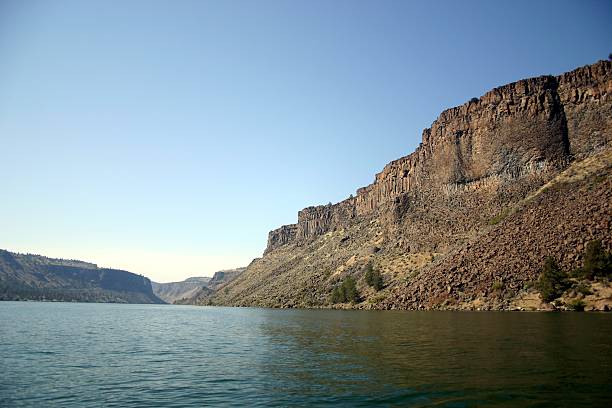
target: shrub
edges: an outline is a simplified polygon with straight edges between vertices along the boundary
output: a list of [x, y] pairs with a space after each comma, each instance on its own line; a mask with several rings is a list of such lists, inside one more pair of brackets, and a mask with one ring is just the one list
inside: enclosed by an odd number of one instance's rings
[[596, 276], [606, 277], [612, 275], [612, 260], [610, 254], [605, 252], [600, 241], [599, 240], [589, 241], [586, 247], [584, 258], [584, 262], [582, 270], [585, 278], [591, 279]]
[[578, 293], [579, 293], [585, 296], [591, 295], [593, 293], [587, 285], [583, 283], [579, 283], [574, 286], [574, 290]]
[[501, 211], [496, 215], [488, 221], [489, 225], [496, 225], [503, 221], [506, 217], [510, 215], [510, 210], [511, 209], [507, 208]]
[[523, 287], [525, 290], [529, 290], [537, 286], [537, 282], [536, 282], [529, 280], [524, 283]]
[[383, 301], [386, 297], [384, 294], [377, 294], [369, 298], [367, 302], [370, 304], [376, 304]]
[[474, 103], [478, 102], [479, 99], [477, 97], [473, 97], [470, 99], [470, 103]]
[[381, 290], [383, 288], [384, 284], [383, 278], [381, 274], [378, 270], [374, 269], [370, 263], [366, 268], [365, 279], [366, 283], [377, 291]]
[[331, 302], [334, 303], [343, 303], [345, 298], [344, 293], [341, 286], [338, 286], [333, 289], [331, 297]]
[[501, 281], [495, 281], [492, 285], [491, 289], [494, 291], [499, 291], [503, 289], [504, 287], [504, 283]]
[[541, 297], [544, 301], [549, 302], [561, 296], [565, 290], [569, 287], [569, 282], [566, 273], [561, 270], [555, 258], [551, 257], [547, 257], [544, 262], [544, 265], [539, 279], [537, 285]]
[[352, 303], [358, 301], [359, 297], [356, 286], [355, 280], [351, 276], [347, 276], [344, 280], [340, 285], [335, 287], [331, 295], [331, 303], [341, 303], [350, 302]]
[[585, 305], [585, 303], [580, 299], [574, 299], [565, 304], [570, 310], [577, 311], [584, 311]]
[[355, 280], [351, 276], [347, 276], [343, 282], [342, 286], [344, 290], [345, 301], [352, 303], [358, 301], [359, 297], [357, 289]]

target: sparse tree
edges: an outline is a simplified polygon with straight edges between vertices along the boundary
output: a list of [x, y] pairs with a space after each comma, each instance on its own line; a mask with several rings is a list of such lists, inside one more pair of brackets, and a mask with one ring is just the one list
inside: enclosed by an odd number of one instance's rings
[[359, 295], [356, 286], [355, 280], [351, 276], [347, 276], [340, 285], [335, 287], [331, 295], [331, 303], [342, 303], [349, 302], [353, 303], [359, 301]]
[[377, 291], [381, 290], [383, 288], [384, 284], [383, 278], [381, 273], [370, 264], [367, 264], [365, 272], [365, 280], [368, 285], [372, 287]]
[[353, 303], [358, 301], [359, 295], [356, 286], [356, 282], [352, 276], [347, 276], [344, 281], [342, 285], [344, 290], [345, 301]]
[[344, 301], [344, 293], [342, 289], [341, 285], [335, 287], [332, 292], [331, 298], [331, 302], [335, 304], [336, 303], [343, 303]]
[[612, 275], [612, 260], [610, 254], [603, 250], [601, 240], [593, 240], [587, 244], [584, 257], [584, 264], [582, 269], [585, 277], [591, 279], [596, 276], [606, 277]]
[[549, 302], [561, 296], [565, 290], [569, 287], [569, 282], [566, 274], [559, 266], [555, 258], [551, 257], [547, 257], [544, 262], [544, 265], [539, 279], [537, 285], [541, 297], [544, 301]]

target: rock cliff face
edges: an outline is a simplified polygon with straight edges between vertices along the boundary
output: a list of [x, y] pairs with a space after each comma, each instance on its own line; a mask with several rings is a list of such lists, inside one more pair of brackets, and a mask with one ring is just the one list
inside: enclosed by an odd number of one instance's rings
[[229, 269], [215, 272], [213, 276], [207, 284], [206, 286], [211, 289], [215, 290], [219, 288], [225, 284], [237, 278], [243, 273], [246, 268], [240, 267], [241, 268]]
[[422, 142], [414, 153], [389, 163], [376, 177], [373, 184], [359, 189], [356, 196], [334, 205], [310, 207], [298, 212], [298, 223], [282, 227], [270, 233], [267, 251], [292, 241], [309, 239], [326, 233], [335, 227], [341, 227], [357, 216], [369, 215], [387, 204], [394, 204], [398, 198], [408, 193], [419, 195], [448, 194], [506, 180], [544, 173], [553, 174], [566, 166], [571, 159], [582, 158], [608, 144], [611, 137], [612, 109], [610, 100], [612, 92], [611, 67], [609, 61], [602, 61], [556, 77], [545, 76], [523, 80], [494, 89], [480, 98], [443, 112], [430, 128], [423, 130]]
[[[405, 280], [415, 279], [420, 271], [429, 270], [432, 259], [440, 260], [490, 232], [504, 212], [513, 209], [570, 166], [609, 149], [612, 136], [612, 62], [601, 61], [558, 76], [545, 76], [523, 80], [496, 88], [462, 105], [442, 112], [429, 128], [423, 131], [421, 144], [413, 153], [387, 164], [370, 185], [357, 190], [356, 196], [333, 205], [309, 207], [299, 212], [297, 222], [270, 232], [264, 257], [253, 262], [241, 277], [227, 286], [226, 294], [217, 294], [214, 300], [221, 304], [239, 304], [275, 306], [322, 306], [328, 304], [328, 294], [335, 283], [348, 274], [358, 274], [366, 263], [374, 263], [383, 271], [390, 287], [404, 287]], [[396, 301], [399, 292], [388, 289], [388, 299], [368, 304], [414, 308], [435, 306], [422, 296], [411, 303]], [[506, 271], [522, 279], [533, 278], [534, 262], [521, 264], [518, 271]], [[435, 277], [424, 278], [417, 285], [434, 285], [439, 277], [450, 272], [452, 265], [443, 262]], [[592, 236], [603, 240], [606, 247], [610, 247], [610, 231], [597, 230]], [[599, 206], [610, 195], [602, 193], [596, 201], [588, 201], [591, 206]], [[598, 177], [608, 178], [609, 166], [598, 167]], [[611, 213], [600, 208], [591, 213], [609, 219]], [[585, 213], [572, 221], [577, 225], [586, 225]], [[555, 246], [550, 255], [556, 255], [562, 246]]]
[[274, 230], [269, 232], [267, 246], [265, 252], [267, 252], [271, 250], [295, 240], [297, 231], [297, 224], [289, 224], [291, 225], [286, 225]]

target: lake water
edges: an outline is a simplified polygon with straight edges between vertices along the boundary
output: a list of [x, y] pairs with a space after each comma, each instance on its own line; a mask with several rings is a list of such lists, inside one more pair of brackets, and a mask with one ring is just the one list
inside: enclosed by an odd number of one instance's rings
[[153, 406], [197, 407], [202, 406], [439, 406], [450, 407], [495, 406], [503, 407], [612, 406], [612, 315], [567, 313], [435, 312], [400, 312], [252, 309], [178, 306], [13, 302], [0, 302], [0, 406], [136, 407]]

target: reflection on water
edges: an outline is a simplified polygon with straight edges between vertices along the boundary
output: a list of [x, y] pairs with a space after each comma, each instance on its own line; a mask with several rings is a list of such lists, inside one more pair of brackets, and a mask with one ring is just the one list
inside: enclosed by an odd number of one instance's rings
[[[528, 406], [547, 401], [551, 406], [608, 405], [611, 393], [612, 367], [611, 316], [594, 314], [423, 312], [268, 311], [262, 331], [270, 340], [269, 353], [260, 364], [266, 376], [274, 377], [277, 382], [297, 393], [303, 392], [341, 396], [341, 401], [398, 403], [418, 406], [435, 403], [452, 406]], [[283, 347], [284, 359], [273, 357], [279, 347]], [[302, 369], [294, 371], [285, 368], [301, 364]], [[315, 388], [304, 390], [303, 384], [313, 384]]]
[[612, 316], [603, 314], [460, 312], [386, 312], [202, 308], [181, 306], [24, 303], [0, 302], [0, 406], [24, 405], [99, 406], [254, 406], [311, 406], [316, 405], [381, 406], [608, 406], [611, 393], [612, 367]]

